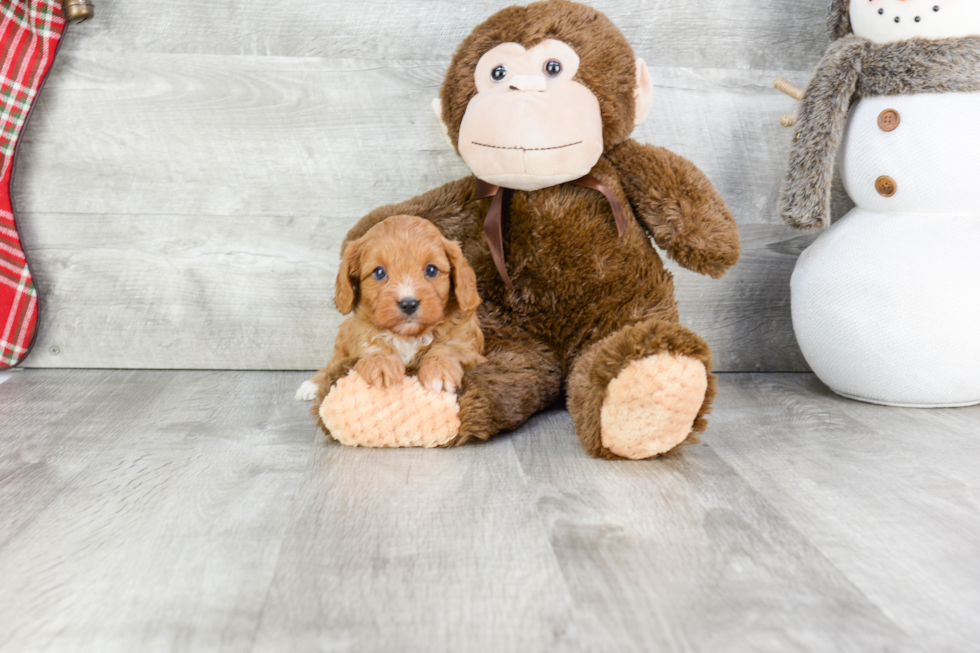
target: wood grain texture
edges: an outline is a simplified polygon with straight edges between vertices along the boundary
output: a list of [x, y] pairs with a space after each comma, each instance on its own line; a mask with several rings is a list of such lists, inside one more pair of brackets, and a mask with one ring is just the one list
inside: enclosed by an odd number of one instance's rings
[[256, 642], [256, 651], [281, 651], [283, 641], [294, 641], [299, 650], [378, 651], [553, 651], [573, 619], [570, 594], [532, 502], [510, 440], [500, 439], [485, 445], [449, 450], [399, 450], [377, 451], [327, 446], [317, 449], [291, 529], [285, 539]]
[[703, 446], [692, 446], [654, 463], [610, 463], [582, 457], [569, 415], [561, 410], [535, 417], [528, 428], [535, 436], [516, 438], [514, 444], [575, 604], [589, 608], [577, 623], [576, 636], [585, 640], [584, 651], [806, 651], [852, 652], [914, 649], [914, 643], [837, 569], [712, 450], [713, 441], [747, 433], [716, 412]]
[[[105, 0], [98, 6], [98, 17], [70, 30], [23, 141], [14, 187], [25, 243], [37, 273], [43, 313], [39, 344], [25, 364], [35, 367], [87, 367], [233, 369], [313, 369], [323, 364], [340, 317], [332, 310], [330, 294], [342, 236], [359, 217], [380, 204], [399, 201], [468, 173], [446, 142], [429, 107], [456, 44], [475, 24], [505, 3], [316, 2], [308, 0], [257, 5], [179, 0], [162, 5]], [[826, 45], [821, 7], [770, 0], [746, 8], [729, 0], [594, 3], [616, 21], [651, 67], [656, 102], [647, 123], [634, 132], [638, 140], [663, 145], [691, 159], [707, 173], [737, 216], [745, 241], [743, 262], [722, 283], [678, 275], [678, 295], [685, 322], [712, 343], [720, 371], [807, 370], [789, 326], [787, 279], [803, 239], [782, 228], [775, 207], [791, 134], [778, 121], [795, 103], [770, 86], [777, 75], [803, 84]], [[837, 183], [834, 212], [841, 214], [851, 205]]]
[[[772, 506], [893, 621], [928, 650], [956, 651], [974, 647], [980, 638], [980, 622], [976, 617], [980, 596], [980, 407], [926, 410], [879, 407], [839, 398], [811, 376], [758, 375], [738, 378], [719, 399], [716, 411], [737, 420], [753, 438], [716, 437], [711, 446]], [[909, 589], [914, 588], [915, 601], [908, 600]]]
[[[164, 5], [113, 0], [101, 0], [95, 18], [72, 33], [73, 49], [91, 51], [185, 53], [197, 54], [404, 59], [449, 59], [462, 39], [490, 14], [511, 4], [528, 4], [503, 0], [473, 0], [463, 3], [446, 0], [407, 2], [400, 0], [353, 0], [322, 2], [315, 0], [277, 1], [260, 5], [217, 0], [202, 3], [191, 0], [173, 0]], [[622, 30], [638, 53], [657, 65], [747, 69], [773, 67], [772, 61], [800, 71], [814, 67], [828, 42], [824, 5], [817, 3], [789, 3], [778, 0], [763, 0], [750, 4], [729, 0], [689, 0], [683, 3], [660, 0], [594, 0], [587, 3], [606, 13]]]
[[[242, 229], [269, 215], [300, 218], [325, 215], [352, 222], [378, 205], [401, 200], [467, 174], [468, 170], [447, 143], [429, 106], [438, 91], [447, 62], [145, 54], [75, 53], [66, 47], [59, 56], [24, 143], [16, 187], [22, 212], [122, 214], [142, 221], [159, 214], [186, 215], [199, 222], [203, 216], [232, 215], [243, 219]], [[774, 207], [792, 133], [779, 125], [780, 116], [793, 109], [794, 101], [772, 88], [772, 78], [792, 75], [792, 70], [698, 70], [654, 67], [651, 71], [656, 99], [648, 120], [633, 132], [637, 140], [663, 145], [692, 160], [711, 178], [742, 224], [781, 224]], [[78, 114], [86, 115], [87, 130], [67, 129]]]
[[[181, 216], [157, 216], [134, 227], [125, 216], [81, 215], [66, 224], [61, 215], [34, 214], [29, 240], [49, 243], [31, 254], [37, 284], [45, 290], [45, 322], [30, 362], [33, 367], [90, 367], [314, 369], [326, 364], [342, 317], [333, 306], [333, 285], [339, 260], [335, 222], [324, 218], [295, 219], [273, 216], [262, 219], [250, 234], [242, 234], [237, 217], [213, 217], [191, 230], [181, 231], [187, 220]], [[748, 225], [743, 228], [744, 259], [720, 282], [672, 265], [682, 321], [712, 343], [718, 370], [795, 370], [805, 366], [792, 332], [787, 285], [797, 256], [813, 238], [780, 226]], [[324, 242], [319, 254], [310, 243]]]
[[291, 399], [300, 373], [26, 370], [0, 388], [0, 651], [254, 651], [281, 650], [381, 651], [963, 651], [977, 642], [980, 576], [978, 481], [980, 408], [929, 411], [864, 405], [833, 396], [809, 374], [721, 375], [719, 399], [703, 442], [654, 462], [593, 461], [581, 450], [564, 409], [542, 412], [515, 433], [460, 449], [380, 451], [344, 448], [317, 435], [306, 405]]
[[297, 488], [302, 479], [312, 437], [308, 418], [289, 400], [297, 377], [256, 374], [101, 372], [28, 372], [2, 387], [3, 424], [0, 428], [4, 474], [0, 475], [0, 579], [0, 651], [248, 650], [263, 606]]

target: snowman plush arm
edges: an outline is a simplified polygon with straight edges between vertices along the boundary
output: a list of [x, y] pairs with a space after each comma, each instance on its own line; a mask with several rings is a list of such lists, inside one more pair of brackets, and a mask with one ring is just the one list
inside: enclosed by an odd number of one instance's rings
[[691, 162], [665, 148], [644, 144], [629, 139], [608, 152], [607, 156], [619, 173], [621, 183], [636, 217], [650, 232], [658, 246], [683, 267], [719, 279], [740, 257], [740, 244], [737, 226], [733, 216], [706, 176]]
[[789, 225], [804, 229], [824, 228], [830, 225], [831, 187], [835, 157], [843, 136], [848, 112], [861, 70], [863, 57], [870, 42], [865, 39], [850, 35], [833, 43], [818, 67], [804, 94], [794, 129], [794, 141], [791, 149], [788, 168], [782, 188], [779, 209], [782, 218]]

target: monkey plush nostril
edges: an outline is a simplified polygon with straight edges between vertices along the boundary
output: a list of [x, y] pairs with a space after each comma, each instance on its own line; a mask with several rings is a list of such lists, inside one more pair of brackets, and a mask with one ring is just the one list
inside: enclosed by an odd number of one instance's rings
[[544, 92], [547, 88], [547, 83], [543, 75], [514, 75], [510, 81], [509, 86], [511, 90], [515, 90], [529, 92]]
[[409, 316], [413, 315], [417, 310], [420, 303], [418, 299], [414, 298], [403, 298], [397, 303], [403, 313]]

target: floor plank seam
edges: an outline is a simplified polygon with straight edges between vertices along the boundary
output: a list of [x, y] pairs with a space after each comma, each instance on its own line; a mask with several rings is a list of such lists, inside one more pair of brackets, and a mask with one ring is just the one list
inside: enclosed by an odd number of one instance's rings
[[714, 454], [726, 464], [732, 472], [736, 475], [752, 490], [758, 500], [779, 517], [786, 529], [794, 533], [814, 551], [830, 568], [834, 569], [852, 590], [863, 598], [878, 611], [882, 618], [888, 621], [895, 629], [909, 640], [921, 646], [923, 645], [908, 633], [889, 612], [886, 608], [872, 598], [852, 580], [850, 576], [827, 556], [821, 548], [796, 526], [784, 512], [776, 506], [761, 492], [759, 488], [741, 473], [719, 450], [712, 448]]

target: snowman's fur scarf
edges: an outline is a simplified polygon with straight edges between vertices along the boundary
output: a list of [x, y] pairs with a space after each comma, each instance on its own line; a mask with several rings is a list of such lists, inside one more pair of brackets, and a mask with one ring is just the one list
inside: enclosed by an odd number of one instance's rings
[[[845, 128], [848, 111], [852, 102], [862, 96], [898, 95], [951, 92], [980, 92], [980, 37], [933, 40], [915, 39], [879, 45], [849, 33], [832, 43], [804, 93], [794, 131], [795, 140], [791, 149], [788, 170], [781, 192], [780, 213], [786, 223], [804, 229], [824, 228], [830, 225], [830, 201], [834, 162]], [[832, 19], [838, 2], [831, 5]]]
[[849, 15], [849, 0], [831, 0], [828, 9], [828, 25], [833, 39], [836, 40], [852, 33], [852, 30]]
[[795, 141], [790, 151], [788, 171], [783, 184], [780, 202], [780, 214], [788, 224], [801, 228], [816, 228], [829, 226], [831, 189], [835, 156], [845, 128], [847, 114], [861, 70], [863, 54], [869, 42], [852, 35], [833, 43], [817, 69], [805, 92], [798, 114], [795, 130]]

